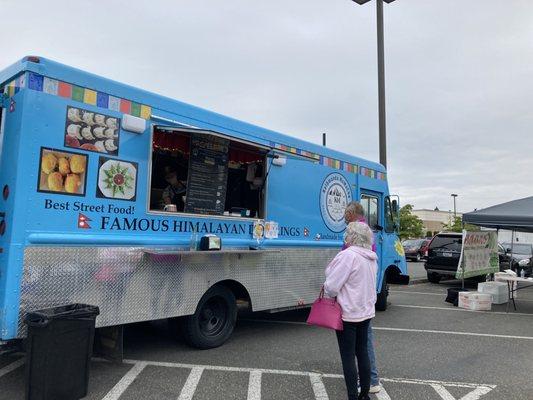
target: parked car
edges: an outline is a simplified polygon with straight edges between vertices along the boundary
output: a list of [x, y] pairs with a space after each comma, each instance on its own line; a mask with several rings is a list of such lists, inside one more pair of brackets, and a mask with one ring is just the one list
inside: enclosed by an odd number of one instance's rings
[[[519, 275], [523, 268], [527, 277], [533, 274], [533, 245], [524, 243], [502, 243], [499, 247], [499, 254], [503, 252], [504, 256], [500, 256], [500, 264], [501, 268], [505, 264], [506, 268], [514, 269]], [[510, 261], [512, 258], [512, 264]]]
[[441, 232], [434, 236], [428, 247], [428, 255], [424, 266], [426, 270], [428, 281], [434, 283], [439, 283], [442, 278], [446, 276], [450, 279], [454, 279], [459, 263], [462, 246], [462, 233], [449, 233]]
[[[462, 246], [462, 233], [440, 232], [431, 241], [428, 247], [428, 254], [427, 259], [424, 265], [427, 273], [428, 282], [437, 283], [444, 277], [452, 278], [455, 276], [459, 263]], [[510, 243], [498, 244], [498, 251], [500, 271], [511, 268], [520, 274], [520, 269], [525, 269], [526, 276], [533, 274], [533, 245], [529, 244], [514, 244], [512, 254]], [[484, 276], [470, 278], [478, 281], [484, 280]]]
[[405, 256], [408, 260], [413, 260], [420, 261], [426, 256], [428, 248], [430, 241], [429, 239], [407, 239], [402, 242], [403, 248], [404, 248]]
[[424, 243], [421, 247], [422, 257], [425, 261], [426, 260], [428, 255], [429, 245], [432, 239], [433, 238], [426, 238]]

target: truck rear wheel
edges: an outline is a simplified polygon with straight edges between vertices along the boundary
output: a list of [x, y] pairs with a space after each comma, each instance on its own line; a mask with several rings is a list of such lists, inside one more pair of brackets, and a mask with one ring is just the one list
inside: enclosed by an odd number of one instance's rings
[[381, 287], [381, 291], [377, 294], [377, 300], [375, 306], [376, 311], [386, 311], [387, 307], [388, 289], [388, 284], [386, 281], [386, 276], [384, 276], [383, 279]]
[[200, 300], [194, 314], [183, 318], [181, 327], [184, 339], [191, 346], [201, 349], [206, 349], [218, 347], [227, 341], [233, 332], [236, 321], [237, 313], [236, 300], [233, 292], [226, 287], [222, 286], [216, 286], [209, 289]]

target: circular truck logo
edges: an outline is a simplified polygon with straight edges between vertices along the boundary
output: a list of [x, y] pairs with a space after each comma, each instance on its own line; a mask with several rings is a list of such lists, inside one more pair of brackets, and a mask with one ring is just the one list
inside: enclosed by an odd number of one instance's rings
[[332, 173], [326, 177], [322, 185], [320, 193], [320, 208], [322, 217], [327, 227], [334, 232], [342, 232], [345, 228], [344, 212], [348, 203], [352, 201], [352, 197], [351, 188], [344, 176], [338, 173]]

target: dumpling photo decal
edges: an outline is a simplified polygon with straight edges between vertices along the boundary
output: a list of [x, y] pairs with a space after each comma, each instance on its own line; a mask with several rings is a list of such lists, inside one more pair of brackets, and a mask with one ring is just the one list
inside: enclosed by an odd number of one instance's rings
[[99, 164], [96, 196], [99, 198], [106, 198], [135, 201], [136, 197], [137, 174], [138, 164], [134, 162], [120, 160], [103, 157], [99, 157]]
[[67, 106], [67, 115], [65, 129], [65, 138], [64, 143], [65, 147], [78, 148], [84, 150], [91, 151], [118, 156], [119, 146], [120, 125], [121, 121], [120, 118], [110, 116], [75, 107]]

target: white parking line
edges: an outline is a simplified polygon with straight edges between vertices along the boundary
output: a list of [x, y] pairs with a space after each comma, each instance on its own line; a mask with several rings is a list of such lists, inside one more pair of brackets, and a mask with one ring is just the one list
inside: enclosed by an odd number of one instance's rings
[[495, 385], [488, 385], [471, 383], [461, 382], [451, 382], [431, 380], [412, 379], [398, 378], [380, 378], [381, 381], [388, 382], [409, 384], [424, 385], [430, 385], [434, 384], [449, 387], [455, 387], [472, 388], [485, 387], [493, 389], [497, 386]]
[[506, 315], [510, 316], [514, 315], [519, 316], [533, 316], [533, 314], [531, 313], [504, 312], [498, 311], [490, 311], [470, 310], [459, 308], [453, 307], [448, 307], [426, 306], [411, 305], [397, 304], [392, 304], [393, 307], [413, 308], [422, 309], [432, 309], [436, 310], [455, 311], [473, 313], [481, 313], [493, 315]]
[[383, 385], [381, 385], [381, 390], [377, 393], [376, 394], [376, 398], [379, 400], [391, 400], [390, 396], [388, 394]]
[[194, 366], [191, 371], [179, 396], [178, 400], [192, 400], [194, 394], [203, 372], [204, 368], [200, 366]]
[[262, 375], [260, 371], [251, 371], [250, 373], [247, 400], [260, 400], [261, 398], [261, 375]]
[[0, 377], [1, 377], [15, 370], [20, 367], [25, 363], [25, 359], [23, 358], [21, 358], [9, 364], [1, 369], [0, 370]]
[[[400, 328], [384, 327], [372, 326], [372, 330], [407, 332], [423, 333], [440, 334], [457, 335], [466, 336], [474, 336], [496, 338], [512, 339], [525, 340], [533, 340], [533, 337], [525, 336], [502, 335], [494, 334], [490, 334], [470, 332], [449, 331], [433, 330], [414, 329], [406, 328]], [[261, 320], [247, 319], [246, 321], [250, 322], [265, 323], [281, 324], [294, 325], [307, 325], [307, 323], [303, 322], [286, 321], [272, 320]]]
[[443, 386], [439, 384], [430, 384], [430, 385], [439, 395], [444, 400], [455, 400], [454, 396], [452, 396], [450, 392]]
[[148, 364], [142, 361], [136, 361], [133, 366], [123, 377], [106, 395], [102, 400], [118, 400], [121, 395], [122, 395], [135, 379], [142, 371], [146, 366]]
[[310, 374], [309, 376], [314, 394], [315, 394], [315, 399], [318, 400], [329, 400], [329, 398], [323, 382], [321, 376], [318, 374]]
[[475, 400], [479, 399], [482, 395], [489, 393], [492, 389], [492, 388], [482, 386], [477, 388], [471, 392], [461, 398], [460, 400]]
[[[404, 290], [395, 290], [393, 291], [389, 291], [389, 294], [396, 294], [400, 293], [405, 294], [414, 294], [423, 295], [438, 296], [440, 297], [445, 296], [448, 294], [445, 292], [436, 293], [430, 292], [420, 292]], [[533, 302], [533, 300], [532, 299], [528, 299], [520, 298], [515, 297], [516, 300], [523, 302]]]
[[[151, 361], [125, 360], [123, 362], [137, 365], [141, 363], [152, 366], [191, 369], [191, 372], [178, 400], [190, 400], [193, 396], [203, 371], [208, 370], [238, 372], [250, 373], [248, 392], [248, 400], [261, 400], [261, 378], [263, 374], [270, 374], [300, 376], [309, 377], [316, 400], [329, 400], [327, 392], [322, 380], [324, 378], [330, 378], [343, 379], [343, 375], [337, 374], [321, 374], [314, 372], [253, 368], [188, 364], [167, 362]], [[456, 400], [444, 387], [456, 387], [472, 389], [472, 391], [458, 400], [477, 400], [483, 395], [488, 393], [497, 386], [491, 385], [457, 382], [448, 382], [429, 380], [408, 379], [396, 378], [380, 378], [384, 382], [421, 385], [427, 385], [432, 386], [443, 400]], [[381, 392], [376, 395], [379, 400], [392, 400], [386, 391], [382, 386]]]
[[533, 337], [527, 336], [520, 336], [504, 335], [490, 334], [467, 332], [452, 331], [430, 330], [413, 329], [403, 328], [397, 328], [379, 327], [373, 326], [372, 330], [391, 331], [406, 332], [423, 333], [444, 334], [449, 335], [472, 336], [480, 337], [501, 338], [506, 339], [529, 340], [533, 340]]
[[437, 293], [424, 292], [420, 292], [404, 290], [398, 290], [394, 291], [389, 291], [389, 294], [395, 294], [399, 293], [406, 294], [416, 294], [425, 295], [440, 296], [444, 296], [448, 293], [445, 292]]

